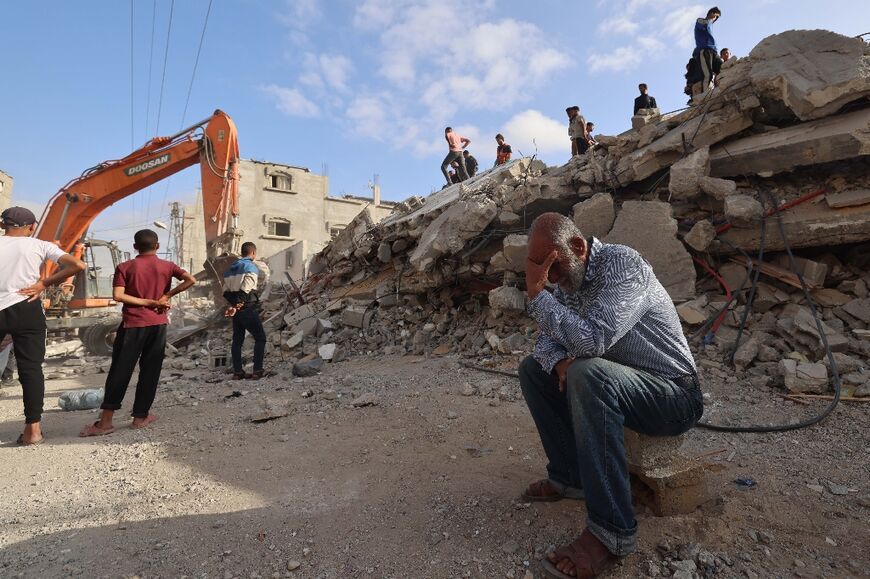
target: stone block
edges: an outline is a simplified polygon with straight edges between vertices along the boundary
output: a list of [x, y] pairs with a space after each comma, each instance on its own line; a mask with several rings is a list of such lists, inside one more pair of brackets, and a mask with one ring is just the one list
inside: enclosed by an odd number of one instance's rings
[[610, 243], [619, 243], [632, 247], [650, 262], [658, 279], [675, 301], [694, 297], [696, 276], [694, 265], [690, 255], [683, 244], [676, 238], [677, 221], [673, 218], [671, 204], [657, 201], [626, 201], [615, 221], [614, 227], [604, 241]]
[[709, 318], [709, 313], [706, 308], [707, 300], [705, 295], [677, 306], [677, 312], [681, 320], [687, 324], [692, 325], [696, 325], [704, 323]]
[[749, 54], [751, 65], [749, 78], [757, 94], [764, 100], [783, 102], [800, 120], [820, 119], [837, 112], [843, 105], [870, 95], [870, 48], [862, 38], [853, 38], [825, 30], [790, 30], [764, 38]]
[[825, 195], [825, 199], [828, 206], [832, 208], [840, 208], [856, 206], [870, 203], [870, 189], [859, 189], [855, 190], [850, 190], [837, 193], [829, 193]]
[[305, 336], [309, 336], [316, 335], [319, 324], [318, 322], [318, 318], [313, 317], [302, 320], [291, 328], [291, 333], [301, 333]]
[[284, 316], [284, 321], [287, 326], [291, 327], [300, 321], [305, 318], [311, 318], [315, 316], [315, 311], [310, 304], [304, 304]]
[[827, 368], [822, 364], [800, 363], [791, 359], [782, 359], [779, 366], [786, 389], [790, 392], [795, 393], [812, 393], [821, 394], [827, 391], [828, 385], [828, 377]]
[[763, 218], [764, 211], [762, 205], [754, 198], [747, 195], [733, 195], [726, 198], [724, 202], [725, 206], [725, 215], [727, 220], [736, 227], [749, 228], [756, 228]]
[[700, 182], [702, 177], [708, 175], [710, 168], [709, 147], [703, 147], [673, 164], [670, 169], [669, 193], [672, 200], [683, 200], [696, 196], [700, 191]]
[[638, 434], [625, 429], [626, 448], [631, 478], [632, 492], [636, 499], [650, 508], [656, 516], [668, 516], [691, 513], [710, 499], [706, 478], [708, 466], [700, 461], [688, 459], [678, 451], [684, 437], [651, 437]]
[[716, 228], [709, 220], [702, 220], [695, 223], [690, 231], [684, 237], [684, 242], [697, 251], [704, 252], [716, 236]]
[[573, 219], [575, 224], [584, 235], [602, 238], [610, 232], [613, 226], [616, 216], [613, 197], [608, 193], [597, 193], [590, 198], [574, 205], [573, 210]]
[[855, 299], [843, 306], [843, 310], [850, 315], [866, 323], [870, 323], [870, 298], [865, 298], [861, 299]]
[[498, 204], [488, 197], [481, 195], [467, 199], [455, 201], [426, 227], [409, 258], [410, 263], [417, 271], [422, 272], [432, 267], [437, 259], [446, 254], [453, 254], [463, 249], [467, 241], [481, 233], [492, 221], [499, 212]]
[[392, 256], [392, 251], [391, 244], [385, 242], [379, 243], [377, 254], [378, 259], [383, 263], [390, 263]]
[[316, 318], [317, 325], [315, 333], [318, 338], [326, 333], [334, 330], [334, 325], [331, 320], [319, 318]]
[[505, 237], [502, 251], [505, 259], [511, 271], [524, 271], [528, 254], [528, 236], [524, 234], [512, 234]]
[[303, 341], [305, 334], [302, 332], [298, 332], [292, 334], [285, 342], [284, 344], [289, 351], [301, 345]]
[[718, 200], [723, 200], [732, 195], [737, 194], [737, 186], [736, 182], [727, 179], [705, 176], [700, 179], [700, 188], [704, 193], [713, 197]]
[[341, 318], [341, 322], [343, 326], [365, 329], [369, 327], [373, 315], [373, 311], [360, 308], [351, 308], [349, 307], [342, 311]]
[[334, 343], [322, 344], [318, 349], [318, 354], [322, 360], [330, 361], [333, 360], [337, 351], [337, 344]]
[[494, 309], [506, 311], [525, 311], [526, 305], [526, 293], [515, 287], [501, 286], [501, 287], [491, 290], [488, 295], [490, 307]]

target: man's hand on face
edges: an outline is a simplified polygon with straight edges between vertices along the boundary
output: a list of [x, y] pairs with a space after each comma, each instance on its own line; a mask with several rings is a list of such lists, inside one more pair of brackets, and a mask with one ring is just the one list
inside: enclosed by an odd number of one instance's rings
[[559, 380], [559, 388], [560, 392], [565, 392], [567, 381], [567, 373], [568, 369], [575, 358], [571, 357], [566, 357], [560, 361], [555, 365], [554, 370]]
[[538, 263], [527, 257], [526, 266], [526, 280], [528, 299], [534, 299], [545, 287], [548, 281], [549, 272], [553, 264], [558, 257], [558, 251], [554, 249], [547, 257], [543, 263]]

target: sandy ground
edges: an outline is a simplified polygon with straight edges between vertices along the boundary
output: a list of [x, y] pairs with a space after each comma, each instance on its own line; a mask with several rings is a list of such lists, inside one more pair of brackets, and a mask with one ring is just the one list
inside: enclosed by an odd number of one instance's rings
[[[80, 439], [77, 430], [95, 418], [95, 411], [63, 412], [56, 408], [56, 396], [64, 390], [101, 385], [103, 375], [48, 382], [45, 444], [31, 449], [13, 446], [22, 423], [20, 389], [4, 389], [0, 402], [0, 577], [398, 577], [541, 577], [541, 555], [580, 532], [586, 515], [582, 501], [526, 505], [517, 499], [522, 487], [544, 473], [545, 457], [514, 379], [461, 368], [457, 358], [403, 358], [358, 358], [329, 366], [323, 375], [303, 379], [278, 376], [262, 383], [225, 381], [216, 373], [167, 371], [154, 409], [160, 420], [151, 428], [137, 432], [124, 428], [105, 438]], [[869, 560], [868, 404], [843, 405], [823, 426], [784, 434], [738, 435], [692, 430], [687, 447], [698, 454], [722, 449], [710, 458], [722, 466], [710, 479], [716, 498], [691, 515], [659, 519], [639, 506], [640, 548], [607, 577], [669, 576], [693, 560], [701, 577], [868, 577]], [[787, 419], [817, 410], [781, 400], [773, 389], [709, 381], [711, 417]], [[355, 408], [349, 401], [366, 392], [376, 396], [377, 405]], [[257, 425], [249, 419], [265, 411], [287, 415]], [[758, 484], [744, 489], [732, 481], [749, 476]]]

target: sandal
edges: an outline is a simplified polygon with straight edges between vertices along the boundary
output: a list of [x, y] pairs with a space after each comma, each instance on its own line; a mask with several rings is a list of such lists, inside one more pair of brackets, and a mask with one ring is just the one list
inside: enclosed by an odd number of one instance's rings
[[87, 426], [80, 431], [79, 436], [81, 437], [104, 436], [113, 433], [115, 430], [114, 426], [108, 429], [102, 429], [98, 427], [99, 420], [90, 425]]
[[577, 540], [557, 549], [553, 554], [558, 561], [569, 559], [574, 566], [575, 575], [568, 575], [558, 570], [555, 564], [547, 557], [542, 561], [545, 573], [550, 577], [558, 579], [590, 579], [597, 576], [617, 564], [620, 559], [612, 553], [586, 528]]
[[583, 500], [585, 497], [583, 490], [579, 488], [569, 486], [550, 479], [541, 479], [541, 480], [531, 483], [523, 493], [520, 498], [526, 502], [553, 502], [565, 499], [578, 500]]
[[39, 439], [27, 442], [24, 441], [24, 434], [20, 434], [16, 441], [16, 444], [22, 446], [36, 446], [41, 444], [44, 440], [44, 436], [40, 437]]

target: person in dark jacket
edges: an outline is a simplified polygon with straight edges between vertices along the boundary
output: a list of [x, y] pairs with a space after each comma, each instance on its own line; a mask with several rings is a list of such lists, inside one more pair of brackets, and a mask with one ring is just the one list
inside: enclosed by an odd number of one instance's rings
[[644, 109], [649, 109], [658, 108], [655, 98], [648, 94], [648, 87], [644, 82], [638, 85], [640, 96], [636, 97], [634, 101], [634, 110], [633, 114], [637, 115], [639, 110]]
[[[252, 242], [244, 242], [241, 247], [242, 257], [230, 266], [224, 274], [224, 290], [223, 295], [229, 304], [225, 311], [224, 316], [233, 318], [233, 333], [231, 349], [234, 379], [259, 379], [267, 375], [264, 369], [264, 363], [266, 336], [260, 317], [260, 304], [257, 288], [260, 271], [254, 261], [256, 257], [256, 245]], [[249, 375], [243, 371], [242, 348], [247, 331], [251, 334], [255, 341], [254, 350], [253, 373]]]
[[466, 170], [469, 177], [473, 177], [477, 173], [478, 167], [478, 163], [475, 157], [471, 155], [467, 149], [463, 151], [463, 155], [465, 159]]

